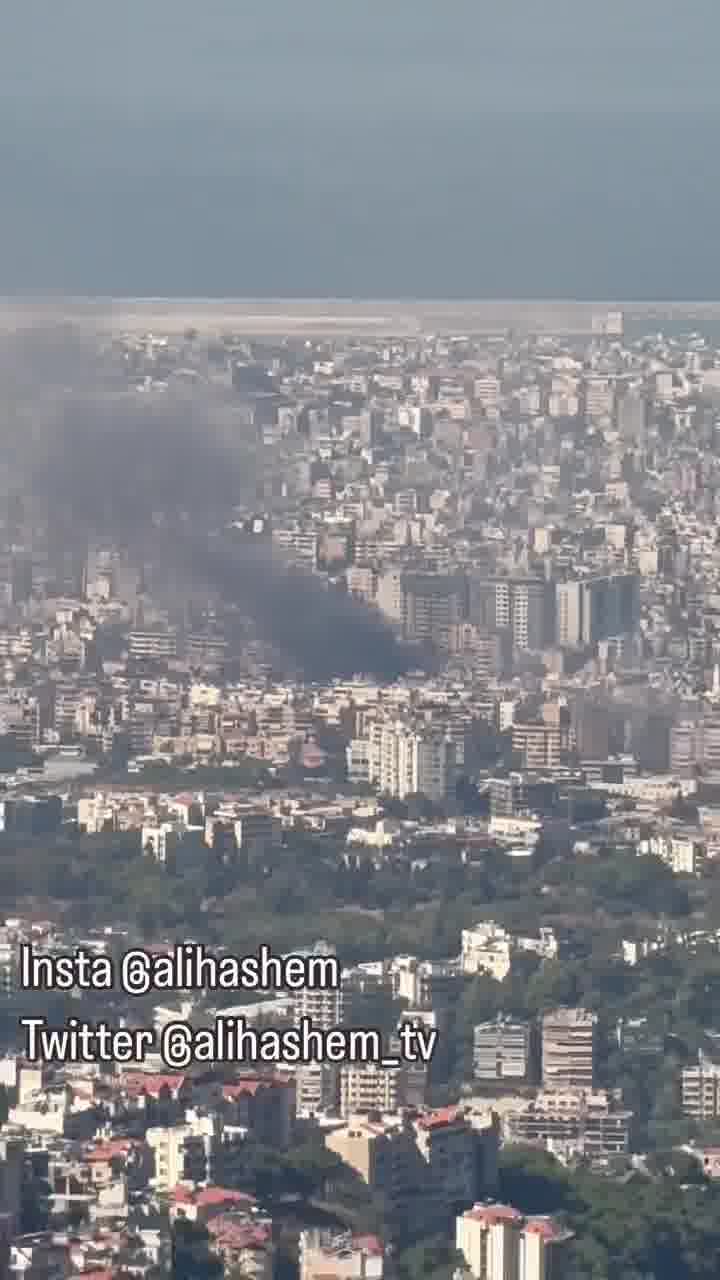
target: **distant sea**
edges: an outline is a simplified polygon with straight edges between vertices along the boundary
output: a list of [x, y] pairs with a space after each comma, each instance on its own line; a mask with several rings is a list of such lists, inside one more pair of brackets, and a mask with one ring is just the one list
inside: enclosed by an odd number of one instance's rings
[[0, 293], [160, 296], [720, 299], [720, 179], [715, 161], [720, 123], [720, 4], [715, 0], [611, 0], [592, 6], [573, 0], [413, 0], [123, 0], [6, 0], [0, 22]]

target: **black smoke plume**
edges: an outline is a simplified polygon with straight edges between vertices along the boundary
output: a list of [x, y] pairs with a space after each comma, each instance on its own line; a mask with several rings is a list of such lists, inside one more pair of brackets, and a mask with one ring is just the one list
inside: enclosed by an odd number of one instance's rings
[[308, 678], [322, 680], [362, 673], [386, 680], [395, 678], [412, 665], [413, 657], [378, 613], [310, 574], [290, 566], [269, 550], [252, 543], [239, 544], [220, 532], [230, 510], [254, 494], [261, 465], [257, 447], [243, 432], [231, 394], [207, 388], [144, 392], [132, 388], [118, 363], [104, 359], [70, 330], [18, 333], [0, 342], [0, 404], [4, 411], [10, 468], [37, 500], [42, 501], [54, 526], [90, 538], [111, 538], [140, 559], [154, 558], [192, 585], [208, 587], [251, 619], [260, 637], [291, 660]]

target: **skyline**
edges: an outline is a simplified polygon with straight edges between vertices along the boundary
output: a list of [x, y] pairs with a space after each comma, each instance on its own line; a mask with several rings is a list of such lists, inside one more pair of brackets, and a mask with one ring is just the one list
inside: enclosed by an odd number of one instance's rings
[[720, 317], [720, 301], [682, 301], [638, 302], [543, 299], [354, 298], [330, 297], [283, 298], [243, 297], [70, 297], [38, 296], [0, 296], [0, 331], [10, 332], [41, 326], [68, 323], [92, 332], [112, 331], [135, 332], [160, 329], [175, 333], [191, 328], [218, 332], [225, 328], [251, 336], [306, 333], [310, 336], [419, 336], [430, 332], [491, 334], [507, 328], [580, 336], [598, 331], [604, 317], [621, 314], [624, 325], [672, 319], [708, 323]]

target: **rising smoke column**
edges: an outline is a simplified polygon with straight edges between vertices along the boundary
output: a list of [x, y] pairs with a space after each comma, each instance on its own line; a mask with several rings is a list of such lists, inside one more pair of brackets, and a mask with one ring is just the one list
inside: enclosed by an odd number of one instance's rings
[[361, 673], [393, 680], [412, 664], [411, 653], [399, 645], [393, 631], [374, 610], [325, 584], [320, 578], [290, 567], [269, 550], [211, 535], [232, 507], [254, 492], [259, 466], [258, 451], [241, 433], [229, 399], [207, 388], [151, 393], [134, 391], [78, 336], [67, 329], [16, 334], [0, 343], [0, 401], [5, 412], [6, 442], [23, 486], [44, 502], [54, 523], [92, 538], [112, 538], [139, 558], [155, 557], [190, 585], [210, 587], [252, 620], [261, 638], [291, 659], [309, 678], [324, 679]]

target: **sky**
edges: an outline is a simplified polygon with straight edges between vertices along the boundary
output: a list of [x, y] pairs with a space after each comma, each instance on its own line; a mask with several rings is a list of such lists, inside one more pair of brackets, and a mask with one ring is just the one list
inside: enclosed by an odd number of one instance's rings
[[0, 292], [177, 296], [720, 298], [720, 271], [713, 245], [720, 220], [720, 184], [713, 162], [720, 112], [720, 79], [716, 73], [720, 12], [717, 0], [607, 0], [599, 6], [572, 0], [363, 0], [122, 0], [3, 0], [0, 17]]

